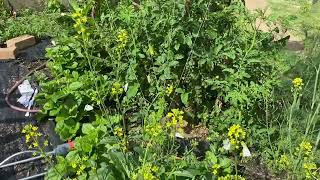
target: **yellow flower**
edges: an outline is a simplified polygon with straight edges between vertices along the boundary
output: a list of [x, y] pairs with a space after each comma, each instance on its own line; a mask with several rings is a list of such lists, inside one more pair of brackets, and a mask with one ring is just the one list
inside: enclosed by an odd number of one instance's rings
[[151, 57], [155, 56], [156, 54], [155, 50], [153, 46], [154, 45], [148, 45], [148, 49], [147, 54]]
[[225, 175], [227, 176], [218, 177], [218, 180], [244, 180], [246, 179], [238, 175]]
[[36, 142], [34, 142], [32, 143], [34, 148], [37, 148], [38, 147], [38, 143]]
[[87, 161], [88, 160], [88, 156], [84, 156], [82, 159], [83, 161]]
[[298, 77], [296, 78], [292, 81], [292, 83], [294, 87], [295, 88], [301, 90], [304, 85], [303, 80], [304, 79]]
[[239, 145], [241, 142], [241, 140], [245, 139], [246, 133], [241, 127], [240, 125], [233, 125], [229, 128], [228, 135], [231, 145]]
[[169, 112], [166, 117], [170, 118], [174, 116], [174, 114], [170, 112]]
[[133, 175], [132, 173], [131, 179], [133, 180], [137, 180], [138, 179], [138, 175], [134, 173]]
[[180, 109], [171, 109], [171, 112], [170, 112], [165, 116], [171, 120], [172, 121], [170, 121], [165, 124], [169, 127], [172, 126], [172, 127], [177, 128], [178, 125], [181, 129], [185, 127], [186, 127], [188, 123], [183, 119], [183, 116], [184, 112], [179, 110]]
[[26, 136], [26, 142], [27, 144], [30, 140], [30, 135], [28, 134], [26, 134], [25, 138]]
[[111, 94], [114, 95], [119, 95], [123, 93], [124, 91], [120, 83], [119, 82], [115, 82], [113, 85], [112, 89], [111, 90]]
[[77, 168], [77, 164], [74, 162], [72, 162], [71, 166], [74, 170], [75, 169]]
[[129, 36], [127, 31], [125, 29], [121, 29], [118, 34], [117, 39], [118, 42], [122, 44], [126, 44]]
[[114, 134], [119, 137], [122, 137], [123, 135], [123, 129], [122, 128], [116, 127], [114, 130]]
[[85, 32], [87, 30], [83, 27], [82, 26], [78, 32], [78, 34], [81, 34]]
[[83, 17], [81, 18], [80, 19], [81, 24], [82, 23], [86, 23], [87, 21], [87, 17]]
[[82, 16], [82, 9], [78, 9], [77, 11], [76, 9], [76, 12], [72, 14], [73, 19], [74, 18], [77, 18]]
[[166, 89], [166, 92], [167, 96], [171, 95], [174, 89], [173, 85], [169, 85]]
[[76, 175], [79, 175], [77, 176], [81, 175], [82, 171], [78, 170], [76, 173]]
[[316, 164], [312, 162], [310, 164], [310, 162], [308, 163], [303, 163], [304, 173], [305, 171], [305, 176], [307, 179], [311, 179], [312, 177], [312, 180], [314, 176], [315, 178], [317, 174], [317, 171], [316, 173], [317, 168]]
[[128, 41], [129, 36], [127, 31], [124, 29], [120, 29], [122, 30], [119, 30], [117, 37], [117, 42], [119, 43], [117, 47], [117, 51], [120, 52], [124, 49]]
[[153, 166], [151, 169], [152, 172], [158, 172], [159, 168], [157, 166]]
[[87, 167], [85, 165], [81, 165], [80, 168], [81, 172], [82, 171]]
[[304, 141], [300, 143], [299, 148], [300, 146], [300, 151], [304, 153], [304, 155], [309, 156], [311, 154], [313, 146], [312, 148], [312, 146], [310, 142], [309, 142]]
[[281, 169], [285, 169], [290, 165], [290, 161], [288, 156], [285, 154], [284, 154], [280, 156], [279, 164]]
[[45, 140], [44, 142], [44, 146], [48, 146], [49, 144], [48, 140]]
[[32, 130], [35, 131], [39, 130], [38, 129], [38, 127], [34, 126], [32, 126]]
[[160, 124], [157, 124], [153, 125], [147, 125], [146, 128], [146, 132], [149, 136], [154, 137], [158, 137], [163, 131], [162, 126]]
[[221, 167], [220, 165], [216, 164], [215, 163], [212, 167], [212, 172], [214, 175], [218, 175], [219, 171]]

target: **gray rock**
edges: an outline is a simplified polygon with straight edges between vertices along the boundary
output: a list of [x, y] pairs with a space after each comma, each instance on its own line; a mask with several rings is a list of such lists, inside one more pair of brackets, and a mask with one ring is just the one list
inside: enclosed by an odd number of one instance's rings
[[45, 1], [43, 0], [10, 0], [4, 0], [4, 4], [6, 8], [10, 11], [18, 11], [24, 9], [29, 9], [42, 11], [45, 6]]

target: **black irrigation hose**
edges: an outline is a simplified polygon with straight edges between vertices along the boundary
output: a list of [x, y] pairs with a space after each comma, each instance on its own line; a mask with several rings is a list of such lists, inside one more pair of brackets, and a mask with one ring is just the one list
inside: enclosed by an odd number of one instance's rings
[[11, 95], [24, 80], [35, 72], [42, 69], [46, 67], [46, 62], [42, 64], [28, 73], [28, 74], [17, 82], [16, 81], [15, 85], [11, 88], [10, 89], [6, 95], [5, 100], [8, 106], [13, 109], [18, 111], [25, 112], [33, 113], [37, 113], [41, 112], [41, 109], [30, 109], [30, 110], [25, 108], [21, 108], [16, 106], [12, 104], [11, 105], [10, 99], [9, 101]]

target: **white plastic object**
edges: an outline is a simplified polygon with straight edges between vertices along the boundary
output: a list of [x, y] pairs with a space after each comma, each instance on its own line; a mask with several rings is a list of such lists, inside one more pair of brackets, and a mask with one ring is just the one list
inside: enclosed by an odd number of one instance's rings
[[21, 95], [21, 97], [16, 101], [18, 102], [24, 106], [27, 107], [31, 98], [34, 93], [34, 89], [31, 86], [30, 82], [28, 80], [24, 80], [26, 81], [22, 81], [24, 82], [18, 86], [18, 89]]

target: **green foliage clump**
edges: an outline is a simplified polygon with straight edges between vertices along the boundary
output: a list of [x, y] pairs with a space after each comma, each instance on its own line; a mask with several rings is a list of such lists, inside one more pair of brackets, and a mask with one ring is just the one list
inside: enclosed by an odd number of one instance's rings
[[52, 76], [42, 79], [41, 87], [42, 92], [36, 101], [43, 105], [43, 116], [56, 117], [56, 130], [62, 139], [75, 139], [75, 149], [64, 158], [59, 156], [57, 165], [51, 169], [48, 178], [59, 179], [65, 178], [92, 179], [186, 179], [190, 178], [211, 179], [241, 179], [240, 162], [251, 156], [249, 147], [254, 143], [249, 134], [253, 133], [256, 122], [256, 111], [265, 98], [270, 98], [272, 89], [278, 85], [278, 67], [275, 62], [281, 45], [274, 41], [272, 34], [259, 31], [255, 26], [256, 16], [251, 15], [240, 0], [213, 2], [209, 0], [194, 1], [176, 0], [143, 1], [139, 4], [124, 0], [117, 3], [106, 2], [100, 4], [98, 16], [94, 19], [88, 16], [94, 3], [90, 1], [85, 3], [72, 4], [73, 12], [69, 17], [73, 19], [73, 35], [60, 38], [55, 47], [48, 49], [49, 67]]
[[62, 35], [68, 35], [70, 31], [70, 24], [69, 20], [61, 16], [61, 14], [55, 13], [37, 12], [33, 12], [29, 10], [22, 11], [24, 12], [19, 13], [17, 18], [9, 17], [4, 17], [2, 22], [0, 19], [0, 42], [3, 42], [11, 38], [16, 37], [20, 35], [27, 34], [33, 35], [39, 38], [50, 37], [58, 37]]

